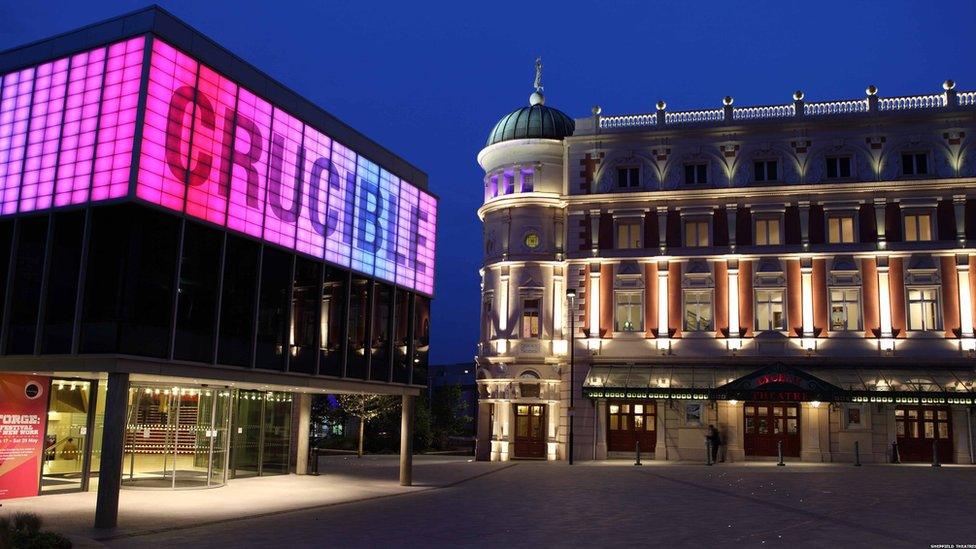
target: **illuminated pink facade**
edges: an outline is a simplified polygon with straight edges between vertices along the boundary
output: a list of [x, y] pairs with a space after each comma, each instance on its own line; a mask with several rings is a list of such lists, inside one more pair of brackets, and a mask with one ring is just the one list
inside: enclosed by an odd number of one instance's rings
[[0, 216], [115, 199], [132, 199], [157, 205], [429, 295], [433, 293], [436, 198], [156, 37], [140, 36], [0, 76]]

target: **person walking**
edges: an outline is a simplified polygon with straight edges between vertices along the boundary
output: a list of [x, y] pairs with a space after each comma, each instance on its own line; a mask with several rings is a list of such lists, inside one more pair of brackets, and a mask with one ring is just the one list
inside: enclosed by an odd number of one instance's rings
[[709, 443], [710, 448], [709, 449], [711, 457], [711, 463], [716, 463], [720, 441], [720, 436], [718, 431], [715, 426], [710, 424], [708, 427], [708, 434], [706, 438]]

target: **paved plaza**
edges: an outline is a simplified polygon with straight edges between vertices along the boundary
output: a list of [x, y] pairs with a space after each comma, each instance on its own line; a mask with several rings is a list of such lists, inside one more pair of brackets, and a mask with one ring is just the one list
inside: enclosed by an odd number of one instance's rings
[[[818, 465], [793, 463], [781, 468], [772, 463], [703, 465], [699, 464], [646, 462], [641, 468], [624, 461], [576, 464], [531, 462], [473, 463], [464, 458], [419, 457], [416, 467], [417, 487], [405, 489], [396, 486], [396, 460], [391, 457], [356, 459], [324, 458], [321, 477], [275, 477], [232, 482], [227, 488], [192, 492], [123, 492], [120, 528], [110, 533], [87, 530], [82, 515], [65, 511], [67, 499], [88, 494], [19, 500], [23, 502], [44, 502], [49, 525], [74, 532], [82, 546], [266, 547], [507, 546], [750, 546], [761, 547], [838, 546], [928, 547], [933, 544], [976, 543], [975, 502], [976, 468], [964, 466], [880, 465]], [[5, 503], [4, 511], [25, 504]], [[288, 511], [313, 505], [309, 510]]]

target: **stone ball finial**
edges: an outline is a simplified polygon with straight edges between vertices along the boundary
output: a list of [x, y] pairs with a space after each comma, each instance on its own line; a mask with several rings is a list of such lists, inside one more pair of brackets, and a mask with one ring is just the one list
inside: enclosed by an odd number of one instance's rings
[[800, 90], [798, 90], [793, 93], [793, 99], [796, 101], [800, 101], [804, 99], [804, 92]]
[[597, 105], [592, 107], [592, 115], [597, 116], [601, 114], [602, 110], [601, 106]]
[[667, 106], [666, 102], [662, 100], [656, 103], [656, 106], [658, 110], [665, 110]]
[[948, 79], [944, 81], [943, 86], [943, 88], [946, 92], [955, 88], [955, 83], [952, 79]]
[[868, 96], [873, 96], [877, 95], [878, 90], [876, 86], [874, 85], [869, 85], [866, 89], [865, 91]]
[[530, 106], [544, 105], [545, 101], [544, 95], [541, 92], [537, 91], [530, 95], [530, 99], [529, 100]]
[[725, 96], [723, 99], [723, 104], [726, 106], [730, 106], [732, 105], [734, 100], [731, 96]]

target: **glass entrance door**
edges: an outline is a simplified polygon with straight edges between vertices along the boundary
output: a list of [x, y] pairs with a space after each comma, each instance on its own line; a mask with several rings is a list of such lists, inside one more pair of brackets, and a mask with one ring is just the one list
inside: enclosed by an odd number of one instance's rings
[[223, 485], [226, 480], [226, 457], [230, 412], [231, 394], [230, 390], [190, 387], [131, 386], [129, 392], [129, 402], [124, 454], [123, 486], [146, 488], [202, 488]]
[[607, 443], [609, 451], [636, 452], [636, 442], [640, 441], [640, 452], [650, 453], [655, 451], [656, 441], [656, 406], [655, 402], [625, 403], [613, 401], [608, 405], [608, 424]]
[[795, 403], [782, 403], [748, 402], [744, 405], [744, 448], [746, 456], [778, 456], [778, 444], [782, 443], [783, 456], [799, 457], [800, 451], [799, 416], [799, 405]]
[[546, 458], [545, 417], [545, 405], [536, 405], [514, 404], [516, 416], [515, 442], [514, 447], [514, 458]]
[[90, 381], [61, 379], [52, 379], [43, 457], [41, 493], [77, 490], [85, 490], [87, 486], [89, 451], [91, 444], [91, 421], [95, 403], [94, 383]]
[[938, 447], [939, 461], [946, 463], [954, 462], [952, 434], [951, 409], [947, 406], [898, 406], [895, 411], [896, 433], [900, 460], [908, 462], [930, 462], [933, 458], [933, 444]]
[[230, 465], [232, 478], [241, 478], [261, 475], [288, 474], [290, 467], [291, 427], [292, 394], [279, 392], [246, 391], [242, 390], [237, 393], [236, 402], [234, 406], [234, 421]]

